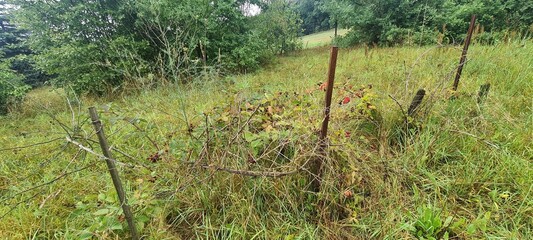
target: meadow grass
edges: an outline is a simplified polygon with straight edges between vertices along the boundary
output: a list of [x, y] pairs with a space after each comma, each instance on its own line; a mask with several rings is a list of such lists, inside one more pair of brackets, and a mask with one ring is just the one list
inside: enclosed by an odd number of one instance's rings
[[[317, 195], [307, 191], [306, 171], [279, 178], [241, 176], [202, 166], [222, 166], [227, 168], [254, 171], [286, 171], [304, 163], [314, 156], [318, 130], [322, 120], [323, 92], [317, 87], [325, 81], [329, 48], [314, 48], [278, 58], [276, 62], [254, 73], [167, 86], [109, 99], [78, 98], [61, 90], [43, 88], [32, 92], [20, 110], [0, 119], [1, 148], [0, 179], [0, 239], [52, 238], [69, 239], [114, 239], [128, 237], [128, 232], [104, 163], [96, 157], [78, 149], [64, 140], [66, 135], [99, 152], [86, 107], [97, 106], [117, 161], [134, 164], [135, 168], [119, 167], [141, 234], [147, 239], [354, 239], [454, 238], [461, 239], [486, 238], [526, 239], [533, 234], [532, 166], [533, 156], [533, 42], [523, 42], [487, 46], [472, 45], [457, 93], [449, 91], [461, 49], [453, 46], [340, 49], [337, 70], [329, 135], [330, 145], [326, 160], [321, 193]], [[420, 111], [408, 122], [418, 127], [406, 129], [403, 112], [418, 88], [426, 89], [427, 97]], [[477, 90], [484, 83], [492, 84], [487, 98], [481, 105], [477, 101]], [[347, 95], [352, 99], [348, 104], [339, 104]], [[148, 159], [157, 153], [160, 157], [153, 162]], [[366, 97], [358, 98], [353, 94], [360, 92]], [[53, 181], [39, 188], [23, 191]]]
[[[332, 41], [334, 37], [334, 29], [324, 31], [307, 35], [302, 37], [301, 40], [303, 44], [303, 48], [305, 49], [312, 48], [329, 45]], [[342, 36], [346, 34], [348, 31], [348, 29], [338, 29], [338, 33], [337, 31], [338, 36]]]

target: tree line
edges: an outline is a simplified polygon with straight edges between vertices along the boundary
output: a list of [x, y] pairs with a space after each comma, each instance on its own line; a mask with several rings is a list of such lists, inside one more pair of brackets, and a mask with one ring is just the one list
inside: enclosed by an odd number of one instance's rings
[[[459, 43], [463, 40], [466, 29], [472, 15], [477, 15], [478, 22], [477, 39], [480, 43], [492, 44], [510, 35], [528, 37], [533, 31], [533, 1], [529, 0], [325, 0], [321, 1], [301, 0], [300, 5], [313, 5], [313, 8], [299, 8], [309, 14], [317, 16], [327, 15], [329, 24], [336, 21], [341, 26], [350, 30], [347, 35], [339, 40], [339, 44], [349, 46], [357, 44], [400, 45], [406, 44], [413, 45], [418, 45], [442, 43]], [[315, 24], [310, 27], [320, 28], [320, 24]], [[307, 26], [305, 19], [302, 26]], [[310, 14], [306, 9], [312, 9]]]

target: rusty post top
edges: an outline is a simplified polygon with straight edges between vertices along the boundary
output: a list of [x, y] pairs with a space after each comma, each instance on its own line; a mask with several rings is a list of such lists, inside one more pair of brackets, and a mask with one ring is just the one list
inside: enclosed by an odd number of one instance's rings
[[328, 76], [327, 83], [325, 101], [325, 106], [324, 119], [322, 125], [320, 137], [321, 141], [323, 141], [327, 138], [327, 134], [330, 115], [330, 109], [331, 105], [334, 82], [336, 67], [338, 52], [338, 47], [332, 45], [330, 53], [330, 59], [328, 73], [327, 78]]

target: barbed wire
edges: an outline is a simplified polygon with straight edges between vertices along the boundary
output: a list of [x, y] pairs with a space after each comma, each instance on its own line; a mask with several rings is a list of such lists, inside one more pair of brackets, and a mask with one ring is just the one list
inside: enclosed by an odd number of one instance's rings
[[13, 150], [17, 150], [21, 149], [34, 147], [36, 146], [43, 145], [55, 142], [56, 141], [63, 139], [64, 138], [54, 138], [54, 139], [47, 141], [37, 143], [28, 145], [22, 146], [13, 147], [0, 149], [0, 152], [5, 151]]
[[72, 174], [88, 169], [90, 167], [95, 166], [96, 163], [91, 163], [86, 166], [76, 170], [64, 173], [49, 181], [44, 183], [33, 186], [24, 190], [18, 192], [12, 195], [1, 200], [0, 203], [2, 203], [11, 199], [15, 198], [15, 197], [30, 191], [49, 185]]

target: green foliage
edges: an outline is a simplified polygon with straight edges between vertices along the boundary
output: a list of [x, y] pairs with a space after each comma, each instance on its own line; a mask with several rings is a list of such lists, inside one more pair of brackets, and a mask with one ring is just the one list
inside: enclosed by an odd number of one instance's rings
[[329, 13], [325, 12], [320, 6], [320, 4], [318, 1], [310, 0], [301, 0], [297, 2], [297, 9], [300, 16], [302, 20], [302, 24], [303, 34], [307, 35], [318, 32], [328, 30], [331, 28], [330, 19]]
[[24, 48], [21, 44], [27, 32], [20, 30], [11, 24], [11, 12], [5, 1], [0, 1], [0, 65], [0, 111], [3, 115], [8, 109], [8, 108], [19, 102], [27, 91], [28, 87], [23, 83], [24, 77], [20, 73], [24, 71], [31, 72], [31, 67], [29, 64], [23, 69], [15, 67], [22, 62], [15, 56], [28, 53], [28, 49]]
[[276, 0], [271, 2], [262, 14], [261, 14], [254, 20], [256, 28], [260, 33], [258, 37], [266, 42], [267, 53], [268, 52], [275, 54], [283, 54], [301, 48], [301, 44], [298, 37], [301, 27], [301, 21], [294, 7], [290, 2], [283, 0]]
[[3, 58], [8, 58], [13, 57], [20, 54], [28, 54], [29, 50], [21, 44], [26, 38], [28, 32], [13, 25], [11, 21], [12, 19], [12, 10], [5, 1], [1, 1], [0, 4], [0, 56]]
[[147, 72], [147, 68], [143, 59], [137, 54], [146, 48], [146, 45], [141, 42], [130, 41], [132, 38], [118, 37], [105, 43], [104, 45], [93, 43], [86, 44], [78, 43], [67, 44], [49, 49], [36, 56], [38, 65], [44, 69], [50, 74], [58, 76], [52, 80], [52, 83], [60, 87], [71, 87], [76, 93], [88, 93], [98, 95], [112, 92], [121, 86], [126, 78], [136, 73], [142, 74]]
[[32, 50], [38, 54], [35, 58], [38, 68], [55, 77], [52, 81], [54, 85], [64, 87], [68, 85], [78, 93], [85, 92], [93, 94], [109, 93], [116, 89], [122, 84], [130, 72], [137, 72], [144, 73], [142, 57], [146, 48], [144, 41], [135, 39], [132, 17], [122, 5], [127, 1], [103, 1], [93, 2], [65, 1], [39, 1], [35, 2], [19, 1], [11, 1], [19, 8], [16, 13], [16, 19], [20, 26], [31, 31], [29, 43]]
[[[17, 11], [17, 21], [22, 27], [31, 31], [29, 42], [32, 50], [39, 54], [36, 61], [40, 69], [56, 77], [53, 81], [57, 86], [70, 85], [77, 93], [105, 94], [132, 85], [139, 87], [159, 81], [183, 82], [205, 73], [211, 69], [222, 70], [216, 72], [242, 72], [256, 69], [273, 55], [297, 49], [298, 17], [286, 1], [282, 0], [265, 3], [241, 0], [224, 0], [211, 2], [202, 0], [173, 1], [167, 0], [134, 0], [81, 2], [77, 1], [43, 1], [31, 2], [19, 0], [13, 0], [12, 3], [19, 7]], [[255, 2], [265, 10], [258, 16], [247, 16], [242, 7], [246, 4]]]
[[[290, 171], [317, 157], [317, 137], [323, 117], [324, 93], [318, 86], [327, 70], [328, 51], [324, 48], [303, 51], [280, 58], [270, 68], [250, 74], [228, 77], [221, 81], [195, 81], [189, 84], [167, 86], [124, 97], [111, 103], [107, 100], [83, 97], [78, 109], [67, 106], [61, 92], [41, 89], [28, 96], [43, 104], [52, 99], [53, 121], [49, 109], [32, 108], [31, 115], [15, 114], [0, 118], [0, 128], [3, 159], [0, 163], [1, 212], [8, 214], [0, 221], [0, 239], [39, 238], [43, 239], [64, 238], [127, 239], [128, 235], [105, 165], [99, 157], [79, 151], [78, 147], [64, 142], [66, 132], [76, 128], [74, 137], [92, 149], [99, 147], [85, 109], [90, 105], [99, 106], [100, 115], [117, 161], [135, 165], [134, 168], [118, 165], [141, 235], [153, 239], [284, 239], [403, 239], [441, 237], [448, 231], [449, 239], [479, 239], [492, 238], [527, 239], [531, 234], [531, 135], [533, 124], [530, 94], [532, 73], [531, 41], [492, 46], [472, 46], [457, 97], [454, 101], [447, 101], [448, 74], [456, 65], [461, 48], [403, 47], [341, 50], [338, 61], [328, 137], [330, 143], [324, 171], [323, 192], [316, 194], [308, 192], [305, 166], [300, 172], [277, 178], [244, 176], [223, 171], [231, 169], [246, 172], [281, 172]], [[420, 130], [400, 151], [388, 145], [387, 139], [401, 111], [399, 105], [408, 106], [415, 89], [425, 88], [433, 100], [426, 119], [416, 118], [423, 123]], [[483, 107], [477, 105], [476, 96], [480, 84], [494, 83]], [[69, 175], [41, 188], [32, 188], [88, 165], [92, 167]], [[335, 216], [318, 225], [312, 215], [316, 213]], [[324, 203], [325, 211], [319, 211], [318, 199]]]
[[25, 94], [30, 88], [30, 87], [22, 82], [23, 77], [15, 72], [9, 68], [9, 63], [5, 62], [1, 62], [0, 65], [0, 113], [5, 113], [8, 109], [10, 107], [20, 102], [23, 98]]
[[0, 32], [0, 56], [3, 60], [11, 63], [9, 67], [17, 73], [24, 76], [23, 82], [33, 87], [41, 85], [49, 79], [49, 76], [37, 69], [31, 55], [32, 53], [25, 42], [29, 35], [28, 31], [17, 26], [12, 23], [13, 13], [13, 8], [8, 5], [5, 1], [0, 1], [0, 23], [1, 27]]
[[[444, 1], [437, 0], [419, 1], [397, 0], [380, 0], [376, 1], [360, 0], [330, 0], [323, 3], [322, 8], [339, 21], [342, 25], [351, 29], [351, 32], [340, 42], [346, 45], [350, 45], [358, 43], [372, 43], [385, 45], [408, 44], [428, 44], [440, 42], [456, 43], [462, 40], [466, 31], [471, 15], [478, 15], [477, 23], [481, 27], [480, 31], [494, 32], [509, 31], [517, 31], [525, 34], [533, 23], [533, 18], [527, 12], [533, 11], [533, 2], [525, 0], [505, 1], [495, 0], [455, 1], [450, 0]], [[445, 38], [438, 38], [440, 33]]]
[[[259, 59], [263, 54], [263, 42], [257, 39], [250, 25], [250, 18], [245, 16], [240, 7], [245, 1], [221, 1], [211, 2], [199, 0], [177, 1], [158, 1], [147, 0], [135, 2], [134, 10], [139, 15], [136, 24], [141, 31], [140, 33], [159, 53], [159, 58], [163, 61], [168, 73], [174, 74], [178, 71], [184, 73], [193, 73], [201, 61], [210, 66], [222, 65], [226, 69], [233, 71], [238, 71], [257, 68]], [[172, 48], [179, 48], [175, 53]]]
[[449, 233], [446, 229], [447, 226], [449, 226], [453, 218], [451, 217], [446, 218], [445, 222], [442, 222], [441, 217], [441, 210], [433, 207], [429, 205], [429, 206], [422, 207], [418, 208], [418, 216], [416, 220], [413, 224], [410, 229], [415, 236], [419, 239], [424, 240], [449, 239]]
[[42, 71], [38, 69], [36, 65], [34, 60], [34, 56], [30, 55], [19, 55], [10, 59], [11, 63], [10, 68], [19, 74], [24, 76], [23, 82], [29, 85], [34, 88], [44, 85], [47, 81], [51, 79], [51, 76], [46, 74]]

